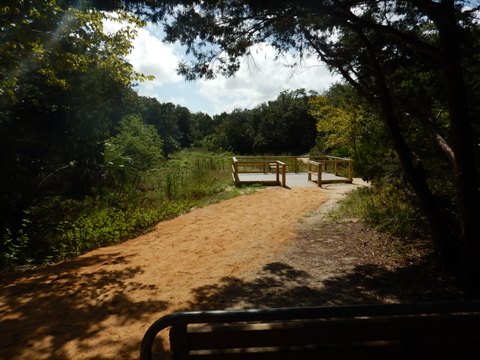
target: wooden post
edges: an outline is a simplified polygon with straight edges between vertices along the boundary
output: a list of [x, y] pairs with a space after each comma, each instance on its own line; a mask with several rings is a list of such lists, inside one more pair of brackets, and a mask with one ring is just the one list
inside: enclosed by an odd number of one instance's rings
[[334, 165], [335, 171], [335, 176], [338, 176], [338, 162], [335, 158], [334, 162], [335, 166]]
[[283, 164], [282, 167], [282, 186], [285, 187], [286, 187], [286, 169], [287, 165], [285, 164]]
[[322, 183], [322, 163], [319, 163], [318, 165], [317, 182], [319, 187], [321, 187]]
[[238, 162], [235, 156], [233, 159], [233, 164], [235, 172], [238, 173]]
[[349, 161], [348, 177], [350, 182], [354, 181], [353, 180], [352, 175], [352, 160]]
[[307, 168], [308, 174], [308, 181], [311, 181], [311, 164], [309, 159], [307, 166], [308, 164]]
[[280, 162], [276, 161], [276, 182], [279, 183], [279, 163]]
[[232, 166], [232, 175], [235, 185], [238, 185], [240, 180], [239, 178], [238, 171], [238, 162], [236, 158], [237, 157], [233, 157]]

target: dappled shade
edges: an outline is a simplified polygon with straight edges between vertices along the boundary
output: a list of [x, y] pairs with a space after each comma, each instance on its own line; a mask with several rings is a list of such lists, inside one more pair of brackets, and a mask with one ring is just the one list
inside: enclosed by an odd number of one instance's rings
[[[311, 306], [361, 304], [370, 304], [381, 303], [388, 299], [393, 299], [404, 302], [412, 302], [450, 300], [456, 300], [460, 298], [458, 289], [438, 286], [434, 286], [435, 280], [429, 275], [422, 277], [422, 273], [430, 266], [431, 259], [428, 258], [419, 263], [392, 271], [377, 265], [358, 265], [351, 271], [328, 279], [316, 286], [312, 284], [311, 276], [304, 271], [295, 268], [287, 264], [278, 262], [265, 265], [261, 272], [253, 280], [245, 280], [235, 277], [225, 277], [219, 283], [201, 287], [194, 290], [194, 299], [190, 304], [188, 309], [208, 310], [221, 309]], [[411, 283], [415, 278], [415, 284]]]
[[[117, 326], [123, 326], [144, 320], [148, 322], [151, 315], [163, 311], [169, 304], [161, 299], [149, 300], [132, 298], [128, 292], [141, 288], [155, 291], [156, 285], [143, 284], [132, 280], [136, 275], [144, 271], [139, 267], [128, 265], [130, 259], [118, 253], [81, 258], [53, 267], [27, 271], [10, 276], [1, 281], [0, 292], [2, 319], [0, 323], [0, 332], [2, 339], [1, 358], [29, 357], [29, 348], [35, 346], [35, 350], [30, 356], [37, 358], [40, 349], [43, 358], [70, 358], [67, 348], [71, 342], [78, 341], [80, 354], [95, 345], [95, 337], [102, 332], [109, 332]], [[103, 337], [101, 341], [108, 341], [112, 354], [98, 354], [97, 359], [116, 357], [136, 351], [140, 340], [139, 336], [117, 338], [113, 333], [110, 339]], [[121, 266], [116, 270], [105, 270], [101, 265], [116, 264]], [[80, 272], [84, 268], [93, 266], [94, 272]]]

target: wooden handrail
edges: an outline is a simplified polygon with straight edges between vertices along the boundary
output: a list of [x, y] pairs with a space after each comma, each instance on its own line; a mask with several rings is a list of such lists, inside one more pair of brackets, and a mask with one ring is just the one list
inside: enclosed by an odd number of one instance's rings
[[[276, 181], [280, 186], [286, 187], [286, 176], [287, 164], [281, 161], [276, 160], [276, 161], [269, 160], [259, 161], [238, 161], [237, 157], [233, 157], [232, 172], [233, 177], [235, 182], [239, 182], [239, 174], [244, 173], [256, 173], [259, 171], [251, 171], [238, 169], [241, 167], [253, 167], [262, 168], [264, 173], [267, 166], [270, 167], [270, 165], [275, 164]], [[280, 173], [281, 175], [281, 181], [280, 178]]]
[[[320, 187], [322, 184], [322, 172], [328, 172], [333, 173], [337, 176], [341, 176], [344, 180], [348, 179], [348, 182], [352, 182], [352, 160], [345, 158], [327, 155], [310, 157], [309, 155], [303, 156], [237, 156], [233, 157], [233, 163], [232, 174], [236, 183], [239, 183], [239, 174], [245, 173], [257, 173], [261, 172], [265, 174], [274, 172], [276, 180], [268, 181], [286, 187], [286, 178], [287, 166], [291, 166], [291, 169], [296, 173], [299, 169], [299, 163], [303, 163], [307, 164], [308, 178], [311, 181], [313, 173], [318, 177], [316, 182]], [[333, 182], [327, 179], [323, 182]]]
[[[312, 174], [316, 174], [317, 176], [317, 183], [320, 188], [322, 184], [322, 162], [320, 162], [309, 160], [308, 163], [308, 180], [313, 182], [312, 178]], [[312, 170], [312, 168], [315, 168], [316, 166], [316, 171]]]

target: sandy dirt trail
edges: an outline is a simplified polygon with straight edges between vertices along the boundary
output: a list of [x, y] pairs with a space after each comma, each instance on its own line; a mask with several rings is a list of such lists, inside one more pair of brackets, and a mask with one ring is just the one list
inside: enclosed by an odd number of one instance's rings
[[286, 189], [276, 187], [258, 191], [203, 208], [198, 208], [174, 219], [159, 223], [153, 231], [118, 245], [92, 251], [71, 261], [51, 267], [2, 276], [0, 283], [0, 319], [1, 359], [92, 359], [137, 358], [141, 338], [147, 327], [160, 316], [176, 310], [193, 310], [199, 307], [193, 295], [196, 289], [215, 284], [225, 277], [232, 276], [239, 278], [248, 277], [277, 255], [294, 239], [299, 222], [317, 211], [335, 192], [313, 187]]

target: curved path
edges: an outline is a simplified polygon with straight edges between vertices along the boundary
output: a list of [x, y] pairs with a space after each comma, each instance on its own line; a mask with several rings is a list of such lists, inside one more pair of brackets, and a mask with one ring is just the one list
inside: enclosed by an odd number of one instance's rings
[[[279, 255], [296, 236], [299, 223], [318, 211], [327, 201], [355, 185], [329, 186], [330, 191], [313, 186], [288, 189], [276, 187], [237, 197], [208, 207], [195, 209], [174, 219], [159, 223], [153, 231], [121, 244], [96, 250], [64, 263], [51, 267], [2, 276], [0, 283], [0, 337], [2, 341], [0, 359], [99, 359], [136, 358], [141, 338], [148, 325], [161, 315], [180, 309], [193, 309], [208, 306], [208, 295], [201, 297], [201, 291], [229, 277], [246, 278], [259, 271], [262, 266]], [[230, 291], [236, 292], [234, 284]]]

